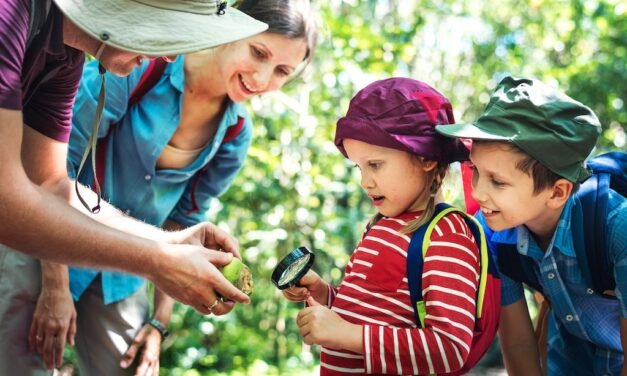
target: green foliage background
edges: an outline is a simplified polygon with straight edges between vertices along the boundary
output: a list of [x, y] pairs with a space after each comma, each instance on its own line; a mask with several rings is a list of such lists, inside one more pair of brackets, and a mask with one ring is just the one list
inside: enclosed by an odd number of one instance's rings
[[[505, 0], [488, 2], [477, 0], [458, 1], [360, 0], [344, 1], [330, 0], [317, 5], [323, 35], [313, 64], [304, 76], [279, 93], [256, 99], [250, 103], [256, 128], [254, 142], [245, 166], [233, 185], [208, 214], [208, 218], [226, 228], [240, 240], [244, 261], [252, 267], [256, 285], [251, 305], [236, 307], [232, 313], [224, 317], [202, 316], [181, 305], [177, 306], [170, 326], [173, 336], [165, 343], [161, 359], [161, 374], [170, 375], [270, 375], [312, 374], [318, 363], [318, 349], [302, 345], [294, 320], [301, 306], [285, 301], [270, 282], [270, 274], [279, 259], [298, 245], [307, 245], [317, 253], [315, 269], [330, 282], [339, 283], [345, 264], [373, 210], [361, 192], [357, 176], [333, 145], [335, 121], [344, 114], [352, 94], [374, 80], [394, 76], [407, 76], [428, 82], [451, 99], [458, 121], [474, 119], [483, 109], [493, 88], [505, 74], [534, 76], [559, 87], [595, 110], [604, 125], [597, 152], [609, 149], [625, 149], [627, 116], [624, 102], [627, 97], [627, 4], [622, 0]], [[450, 200], [461, 202], [454, 175], [446, 193]]]

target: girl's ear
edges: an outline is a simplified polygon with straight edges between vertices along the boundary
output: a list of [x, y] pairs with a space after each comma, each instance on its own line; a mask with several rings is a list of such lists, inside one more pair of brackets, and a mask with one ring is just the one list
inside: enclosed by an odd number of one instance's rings
[[426, 172], [432, 172], [437, 166], [437, 161], [428, 160], [423, 158], [424, 157], [417, 157], [418, 160], [421, 165], [422, 169]]
[[571, 194], [573, 189], [573, 183], [565, 179], [558, 179], [554, 184], [551, 189], [551, 194], [549, 198], [547, 203], [550, 208], [559, 208], [565, 205]]

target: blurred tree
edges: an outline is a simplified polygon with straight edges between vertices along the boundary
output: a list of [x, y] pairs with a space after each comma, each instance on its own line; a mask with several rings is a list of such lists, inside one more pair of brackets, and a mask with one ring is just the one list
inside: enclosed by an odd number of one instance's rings
[[[314, 64], [303, 79], [296, 82], [281, 93], [265, 96], [250, 103], [255, 123], [255, 139], [246, 164], [232, 188], [216, 202], [207, 217], [233, 233], [240, 241], [244, 260], [252, 267], [256, 284], [251, 305], [238, 307], [226, 317], [204, 317], [183, 306], [177, 306], [171, 325], [173, 335], [166, 344], [161, 360], [162, 375], [239, 374], [310, 374], [318, 364], [318, 349], [302, 345], [294, 320], [301, 306], [284, 301], [269, 280], [272, 269], [280, 258], [297, 246], [307, 245], [317, 253], [315, 269], [330, 282], [339, 283], [345, 263], [361, 235], [365, 221], [375, 212], [361, 192], [357, 175], [333, 145], [335, 123], [344, 113], [353, 94], [373, 80], [397, 75], [408, 76], [430, 83], [451, 99], [458, 121], [475, 119], [487, 103], [491, 91], [505, 74], [534, 76], [555, 85], [594, 109], [601, 119], [604, 128], [598, 149], [625, 149], [627, 114], [624, 107], [627, 90], [627, 22], [625, 0], [505, 0], [497, 3], [480, 1], [331, 0], [318, 5], [323, 35]], [[452, 178], [447, 197], [459, 203], [459, 188]]]

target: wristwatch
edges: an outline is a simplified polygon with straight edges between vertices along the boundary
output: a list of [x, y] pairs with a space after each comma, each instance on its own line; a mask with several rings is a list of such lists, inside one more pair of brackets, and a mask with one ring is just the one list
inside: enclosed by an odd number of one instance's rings
[[161, 335], [161, 339], [162, 341], [166, 339], [169, 335], [169, 332], [165, 326], [158, 320], [153, 317], [149, 319], [146, 323], [147, 324], [158, 330]]

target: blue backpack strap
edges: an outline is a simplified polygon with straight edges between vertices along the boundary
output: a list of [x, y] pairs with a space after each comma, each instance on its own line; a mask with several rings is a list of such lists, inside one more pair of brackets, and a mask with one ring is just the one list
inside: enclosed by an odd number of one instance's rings
[[[575, 202], [571, 219], [572, 234], [574, 242], [575, 253], [581, 268], [584, 280], [587, 284], [591, 284], [596, 291], [600, 288], [602, 274], [607, 273], [607, 269], [602, 266], [607, 263], [601, 261], [606, 257], [604, 255], [600, 255], [599, 252], [605, 253], [605, 241], [604, 237], [605, 231], [605, 219], [596, 217], [604, 211], [607, 215], [607, 196], [603, 197], [600, 182], [597, 175], [593, 175], [580, 185], [580, 187], [575, 196]], [[605, 195], [609, 192], [606, 190]]]
[[486, 287], [488, 273], [497, 274], [495, 269], [490, 270], [489, 265], [490, 265], [486, 239], [480, 223], [473, 217], [461, 210], [453, 207], [447, 204], [442, 203], [436, 205], [434, 213], [430, 221], [424, 224], [414, 232], [411, 238], [407, 254], [407, 274], [409, 290], [416, 323], [419, 328], [424, 327], [424, 319], [426, 315], [426, 307], [423, 300], [422, 291], [422, 282], [423, 260], [429, 247], [431, 233], [440, 219], [451, 212], [460, 213], [471, 230], [480, 250], [480, 260], [481, 271], [478, 290], [478, 296], [476, 308], [476, 317], [481, 318], [483, 303]]
[[[412, 236], [409, 245], [407, 253], [407, 272], [408, 284], [412, 305], [414, 312], [414, 320], [419, 328], [424, 327], [424, 318], [426, 315], [426, 310], [422, 296], [422, 278], [423, 264], [422, 245], [429, 222], [427, 222], [417, 229]], [[436, 211], [438, 210], [438, 206], [436, 206]]]
[[575, 240], [575, 252], [580, 265], [590, 265], [586, 268], [582, 268], [585, 280], [589, 282], [595, 291], [604, 297], [615, 299], [615, 295], [605, 295], [604, 291], [613, 291], [616, 285], [609, 259], [606, 238], [606, 223], [608, 212], [608, 200], [610, 188], [624, 196], [627, 192], [627, 154], [622, 152], [611, 152], [592, 158], [587, 164], [594, 174], [580, 185], [579, 189], [575, 194], [576, 204], [580, 205], [574, 209], [572, 227]]
[[518, 252], [515, 244], [497, 243], [497, 259], [499, 270], [502, 274], [515, 281], [527, 284], [530, 287], [544, 295], [543, 289], [537, 278], [533, 268], [533, 260], [528, 256], [523, 255]]
[[627, 195], [627, 153], [615, 151], [613, 152], [609, 152], [595, 157], [587, 162], [587, 166], [596, 174], [607, 174], [611, 175], [610, 187], [617, 192], [624, 196]]

